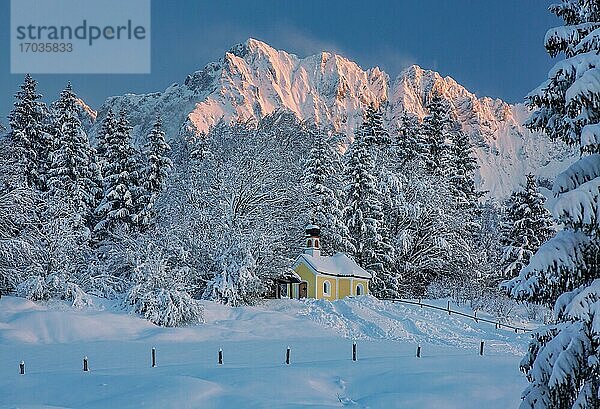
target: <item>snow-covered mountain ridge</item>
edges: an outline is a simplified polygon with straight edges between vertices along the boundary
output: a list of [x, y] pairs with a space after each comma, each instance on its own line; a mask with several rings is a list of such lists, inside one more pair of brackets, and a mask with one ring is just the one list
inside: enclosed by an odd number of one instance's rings
[[[414, 65], [406, 69], [393, 79], [377, 67], [364, 70], [355, 63], [339, 55], [326, 52], [304, 58], [271, 47], [257, 40], [249, 39], [245, 43], [234, 46], [219, 60], [188, 76], [183, 84], [174, 84], [163, 92], [140, 95], [129, 94], [108, 98], [98, 112], [100, 121], [109, 107], [116, 111], [125, 109], [138, 137], [145, 133], [158, 113], [162, 117], [168, 137], [174, 138], [187, 133], [200, 134], [208, 132], [219, 120], [232, 121], [253, 121], [279, 110], [287, 110], [294, 113], [299, 119], [313, 121], [320, 125], [331, 125], [337, 130], [351, 135], [369, 104], [383, 107], [388, 125], [393, 129], [404, 111], [412, 113], [421, 118], [427, 114], [426, 105], [433, 92], [441, 94], [448, 102], [454, 116], [477, 145], [476, 153], [481, 169], [478, 178], [480, 186], [496, 197], [505, 197], [523, 180], [526, 173], [533, 172], [550, 180], [573, 160], [573, 154], [540, 134], [530, 132], [522, 125], [528, 114], [527, 109], [521, 104], [511, 105], [499, 99], [476, 96], [452, 79]], [[92, 128], [92, 135], [99, 129], [99, 120]]]

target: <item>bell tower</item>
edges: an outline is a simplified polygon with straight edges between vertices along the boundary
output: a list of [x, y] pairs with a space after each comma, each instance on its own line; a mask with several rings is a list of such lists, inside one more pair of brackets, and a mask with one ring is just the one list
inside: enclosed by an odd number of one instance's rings
[[305, 229], [305, 242], [306, 246], [304, 252], [305, 254], [310, 255], [314, 257], [319, 257], [321, 245], [320, 240], [320, 227], [314, 224], [308, 224]]

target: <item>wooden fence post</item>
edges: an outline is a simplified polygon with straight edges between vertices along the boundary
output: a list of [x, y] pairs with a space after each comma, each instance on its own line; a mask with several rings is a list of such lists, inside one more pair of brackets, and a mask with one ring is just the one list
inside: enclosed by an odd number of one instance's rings
[[156, 367], [156, 349], [154, 346], [151, 351], [152, 365], [152, 367]]
[[447, 306], [447, 310], [449, 315], [451, 315], [450, 305], [450, 301], [448, 299]]
[[286, 353], [286, 364], [289, 365], [290, 363], [290, 357], [291, 349], [288, 345]]
[[223, 364], [223, 353], [222, 349], [219, 349], [218, 358], [218, 364], [221, 365]]
[[25, 365], [24, 361], [21, 361], [19, 365], [20, 370], [20, 374], [23, 375], [25, 374]]
[[484, 355], [484, 341], [481, 341], [480, 345], [480, 349], [479, 353], [481, 357], [482, 356]]
[[421, 357], [421, 348], [420, 344], [417, 348], [416, 357], [419, 358]]
[[357, 360], [357, 346], [356, 341], [353, 342], [352, 351], [352, 360], [355, 361]]
[[474, 319], [476, 323], [478, 323], [477, 312], [477, 310], [475, 310], [474, 313]]
[[85, 372], [89, 371], [88, 363], [88, 359], [86, 355], [83, 360], [83, 371]]

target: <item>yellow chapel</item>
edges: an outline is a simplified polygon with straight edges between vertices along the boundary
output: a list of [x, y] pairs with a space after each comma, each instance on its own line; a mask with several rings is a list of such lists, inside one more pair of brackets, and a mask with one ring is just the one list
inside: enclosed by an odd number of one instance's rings
[[289, 283], [288, 294], [290, 298], [309, 298], [333, 300], [340, 299], [349, 296], [356, 296], [369, 294], [369, 284], [372, 277], [371, 274], [358, 265], [352, 258], [342, 253], [337, 253], [332, 256], [325, 256], [321, 254], [321, 247], [320, 228], [312, 223], [305, 227], [305, 251], [297, 257], [293, 265], [296, 279]]

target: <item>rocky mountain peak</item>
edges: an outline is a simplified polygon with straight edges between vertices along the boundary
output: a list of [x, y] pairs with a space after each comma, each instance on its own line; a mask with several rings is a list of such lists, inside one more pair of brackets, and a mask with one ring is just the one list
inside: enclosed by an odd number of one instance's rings
[[[499, 99], [476, 96], [450, 77], [413, 65], [408, 67], [391, 81], [387, 73], [376, 67], [365, 70], [356, 63], [341, 55], [324, 51], [315, 55], [302, 58], [282, 50], [277, 50], [264, 42], [251, 38], [227, 50], [221, 59], [188, 76], [183, 85], [174, 84], [163, 92], [143, 95], [127, 95], [109, 98], [99, 111], [98, 120], [110, 106], [117, 111], [125, 108], [140, 140], [147, 132], [157, 113], [161, 114], [168, 138], [176, 138], [183, 133], [206, 134], [219, 121], [254, 121], [279, 110], [289, 111], [302, 120], [312, 121], [322, 126], [329, 126], [351, 137], [369, 105], [385, 106], [385, 117], [391, 129], [396, 127], [403, 113], [407, 112], [421, 119], [427, 115], [427, 104], [434, 93], [441, 95], [446, 101], [453, 117], [459, 122], [477, 146], [476, 154], [481, 166], [479, 185], [496, 196], [503, 197], [510, 193], [528, 172], [535, 171], [549, 178], [563, 168], [562, 164], [568, 155], [541, 135], [532, 133], [522, 125], [529, 114], [524, 106], [509, 104]], [[94, 124], [93, 131], [98, 130], [100, 125]]]

